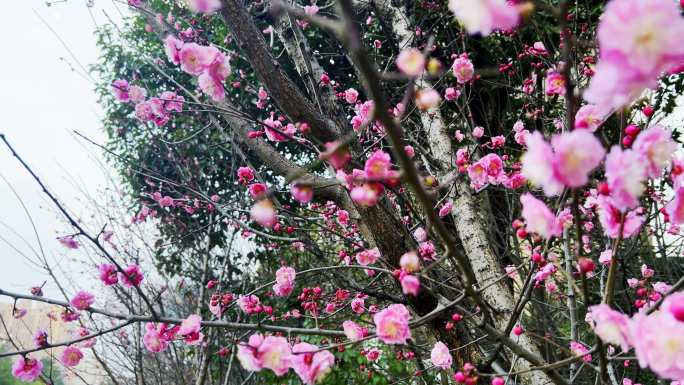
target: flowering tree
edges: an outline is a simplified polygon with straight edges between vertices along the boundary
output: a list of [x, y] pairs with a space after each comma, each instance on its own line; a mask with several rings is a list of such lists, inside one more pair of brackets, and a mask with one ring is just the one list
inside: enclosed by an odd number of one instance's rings
[[[121, 312], [95, 306], [95, 291], [84, 288], [63, 301], [0, 289], [0, 295], [60, 305], [64, 322], [83, 321], [83, 335], [70, 341], [54, 341], [38, 331], [35, 347], [1, 354], [17, 356], [12, 373], [19, 379], [34, 380], [44, 373], [33, 352], [59, 346], [63, 366], [78, 366], [86, 342], [136, 327], [135, 383], [167, 382], [164, 369], [180, 362], [194, 384], [299, 381], [303, 383], [489, 383], [493, 384], [650, 383], [684, 380], [684, 298], [681, 275], [679, 225], [684, 223], [684, 161], [677, 156], [677, 135], [665, 124], [682, 89], [684, 17], [672, 0], [612, 0], [608, 2], [465, 0], [407, 2], [345, 0], [307, 4], [277, 1], [191, 0], [187, 2], [128, 0], [134, 15], [123, 28], [100, 30], [102, 96], [110, 142], [104, 149], [120, 171], [134, 208], [132, 227], [152, 222], [160, 233], [149, 258], [169, 277], [184, 277], [193, 298], [179, 298], [161, 289], [132, 253], [121, 253], [110, 231], [89, 232], [45, 189], [77, 232], [58, 240], [72, 250], [87, 244], [102, 258], [95, 273], [126, 307]], [[239, 257], [230, 251], [236, 235], [257, 248]], [[153, 370], [145, 362], [173, 350], [175, 355]], [[110, 380], [127, 382], [128, 378], [109, 368]]]

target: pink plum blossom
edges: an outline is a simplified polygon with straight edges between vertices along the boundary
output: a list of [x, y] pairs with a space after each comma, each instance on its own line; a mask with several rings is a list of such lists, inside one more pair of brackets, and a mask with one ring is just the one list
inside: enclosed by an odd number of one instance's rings
[[449, 201], [450, 202], [446, 202], [440, 209], [438, 213], [438, 214], [440, 217], [444, 217], [452, 213], [453, 207], [453, 202]]
[[80, 245], [73, 237], [74, 236], [65, 236], [57, 238], [59, 242], [59, 243], [66, 247], [70, 249], [77, 249], [81, 246]]
[[625, 315], [610, 308], [610, 306], [605, 304], [601, 304], [590, 307], [588, 317], [590, 317], [593, 325], [593, 329], [597, 336], [607, 343], [621, 347], [623, 351], [629, 350], [630, 344], [629, 318]]
[[424, 111], [432, 109], [437, 107], [441, 101], [441, 97], [439, 93], [432, 88], [424, 88], [416, 91], [415, 96], [415, 104], [419, 109]]
[[601, 54], [595, 75], [584, 95], [587, 101], [610, 108], [617, 108], [629, 103], [641, 94], [644, 89], [656, 86], [656, 80], [661, 73], [681, 63], [684, 56], [684, 47], [679, 40], [684, 32], [684, 20], [681, 15], [676, 2], [665, 0], [655, 0], [646, 2], [637, 0], [612, 0], [608, 4], [600, 20], [597, 35]]
[[111, 88], [112, 93], [119, 102], [126, 102], [130, 101], [130, 97], [129, 93], [130, 87], [128, 81], [121, 79], [117, 79], [113, 81]]
[[[614, 204], [609, 197], [600, 196], [598, 200], [598, 207], [599, 219], [606, 235], [614, 239], [618, 237], [622, 213]], [[641, 227], [645, 219], [642, 215], [637, 214], [636, 210], [632, 210], [625, 214], [623, 233], [623, 238], [628, 238], [636, 234]]]
[[351, 190], [350, 195], [351, 199], [356, 203], [362, 206], [369, 207], [374, 206], [377, 202], [383, 189], [381, 184], [376, 183], [365, 183], [360, 186], [356, 186]]
[[212, 62], [216, 53], [216, 48], [201, 46], [195, 43], [187, 43], [182, 46], [179, 54], [181, 69], [185, 72], [192, 75], [200, 75]]
[[316, 346], [305, 342], [301, 342], [292, 346], [292, 353], [290, 361], [291, 366], [300, 378], [304, 384], [311, 385], [324, 379], [327, 374], [331, 371], [335, 361], [333, 354], [326, 350], [321, 350]]
[[646, 171], [645, 164], [638, 153], [630, 149], [623, 150], [616, 144], [611, 150], [606, 158], [605, 167], [608, 186], [609, 187], [613, 205], [622, 211], [639, 205], [639, 198], [642, 194], [645, 188]]
[[562, 191], [563, 186], [572, 187], [580, 187], [587, 183], [589, 173], [599, 165], [605, 153], [603, 146], [591, 133], [585, 130], [578, 130], [557, 135], [552, 138], [551, 145], [543, 139], [542, 135], [537, 131], [528, 136], [526, 140], [528, 149], [522, 158], [522, 175], [535, 185], [543, 187], [546, 196], [556, 195]]
[[88, 292], [84, 291], [80, 291], [71, 299], [70, 303], [75, 309], [80, 310], [85, 310], [89, 308], [94, 303], [95, 299], [94, 295]]
[[290, 295], [294, 288], [294, 283], [296, 275], [296, 272], [294, 268], [285, 266], [281, 266], [276, 272], [276, 282], [273, 286], [274, 293], [278, 296], [282, 297], [286, 297]]
[[418, 276], [407, 274], [401, 276], [400, 280], [402, 291], [405, 295], [410, 295], [415, 296], [418, 294], [420, 287], [420, 282]]
[[164, 49], [168, 59], [170, 62], [176, 65], [179, 65], [181, 61], [180, 56], [180, 52], [183, 46], [183, 41], [172, 35], [169, 35], [164, 38]]
[[123, 286], [130, 288], [135, 286], [139, 286], [143, 280], [144, 276], [139, 266], [135, 264], [131, 264], [122, 270], [124, 271], [119, 273], [119, 278], [121, 281]]
[[430, 355], [430, 360], [433, 365], [442, 369], [447, 369], [451, 367], [453, 360], [448, 348], [443, 342], [439, 341], [434, 345]]
[[107, 286], [116, 285], [118, 282], [117, 267], [113, 264], [106, 263], [100, 265], [98, 269], [99, 269], [99, 277], [102, 282]]
[[586, 354], [590, 351], [589, 350], [585, 345], [579, 342], [575, 341], [571, 341], [570, 344], [570, 349], [573, 353], [577, 355], [582, 356], [582, 360], [585, 362], [591, 362], [592, 358], [591, 354]]
[[262, 306], [259, 297], [252, 295], [246, 295], [244, 296], [240, 296], [237, 301], [237, 304], [240, 309], [247, 314], [255, 314], [261, 312]]
[[453, 12], [458, 20], [470, 34], [481, 34], [484, 36], [488, 35], [495, 30], [506, 30], [514, 28], [518, 24], [520, 17], [519, 11], [515, 7], [505, 0], [449, 0], [448, 5], [449, 10]]
[[405, 344], [407, 340], [411, 338], [411, 332], [409, 326], [410, 314], [404, 305], [400, 304], [393, 304], [373, 315], [373, 319], [376, 327], [376, 334], [381, 341], [388, 344]]
[[458, 84], [464, 84], [468, 82], [473, 79], [474, 73], [474, 68], [473, 64], [465, 53], [456, 58], [451, 67], [454, 75], [456, 77]]
[[254, 172], [251, 168], [247, 167], [239, 167], [237, 173], [238, 178], [240, 183], [245, 184], [246, 184], [254, 180]]
[[364, 171], [367, 179], [377, 181], [381, 181], [385, 179], [391, 166], [391, 160], [390, 155], [381, 150], [377, 150], [365, 161]]
[[194, 314], [184, 319], [181, 324], [177, 332], [178, 335], [181, 336], [188, 345], [196, 345], [202, 342], [203, 338], [203, 334], [200, 332], [202, 319], [200, 315]]
[[562, 234], [562, 227], [556, 217], [546, 205], [540, 200], [536, 198], [531, 194], [525, 193], [520, 198], [522, 205], [522, 215], [525, 220], [526, 224], [528, 230], [536, 233], [546, 239]]
[[566, 92], [566, 84], [565, 79], [563, 75], [556, 71], [550, 71], [547, 75], [545, 82], [545, 91], [547, 96], [558, 95], [563, 96]]
[[250, 215], [252, 219], [260, 225], [266, 228], [270, 228], [274, 226], [277, 222], [276, 211], [274, 206], [271, 200], [263, 199], [253, 205], [250, 211]]
[[347, 320], [342, 323], [343, 330], [345, 335], [349, 340], [353, 341], [357, 341], [365, 337], [368, 333], [367, 329], [360, 326], [353, 321]]
[[264, 338], [261, 334], [255, 334], [250, 336], [248, 344], [239, 344], [238, 347], [237, 357], [244, 369], [250, 371], [259, 371], [264, 368], [272, 370], [278, 376], [284, 375], [289, 369], [292, 356], [290, 346], [284, 337], [268, 336]]
[[194, 12], [199, 13], [211, 13], [221, 8], [221, 0], [188, 0], [188, 5], [190, 9]]
[[359, 265], [365, 266], [373, 264], [377, 262], [381, 255], [377, 247], [372, 249], [367, 249], [357, 253], [355, 257]]
[[295, 183], [291, 185], [291, 194], [293, 198], [298, 202], [304, 204], [310, 202], [313, 198], [313, 192], [314, 194], [313, 188], [311, 185], [299, 183]]
[[575, 117], [575, 121], [574, 125], [576, 129], [586, 129], [592, 132], [596, 131], [604, 121], [606, 113], [597, 106], [592, 104], [588, 104], [581, 107], [577, 112]]
[[420, 259], [415, 251], [411, 251], [404, 254], [400, 257], [400, 266], [405, 272], [412, 273], [417, 271], [421, 269]]
[[12, 366], [12, 375], [16, 378], [22, 381], [27, 382], [32, 382], [36, 380], [40, 375], [43, 368], [43, 364], [40, 360], [34, 359], [28, 356], [25, 357], [20, 355], [16, 357], [16, 358]]
[[419, 50], [415, 48], [406, 48], [401, 51], [397, 57], [396, 64], [400, 71], [406, 75], [414, 77], [420, 75], [424, 71], [425, 63], [425, 59], [423, 53]]
[[344, 97], [348, 104], [355, 104], [358, 99], [359, 93], [356, 89], [352, 88], [350, 88], [345, 91], [344, 92]]
[[639, 364], [642, 368], [649, 367], [654, 373], [663, 378], [674, 379], [684, 379], [684, 324], [673, 317], [671, 313], [664, 311], [660, 311], [649, 315], [638, 313], [633, 316], [630, 326], [631, 339]]
[[67, 346], [62, 352], [60, 356], [60, 360], [65, 366], [69, 367], [73, 367], [78, 365], [82, 359], [84, 355], [78, 347], [74, 346]]
[[659, 178], [662, 172], [670, 163], [678, 146], [671, 138], [671, 130], [659, 125], [654, 125], [639, 133], [632, 146], [632, 149], [642, 156], [647, 161], [647, 176], [650, 178]]
[[674, 197], [672, 201], [668, 203], [665, 207], [667, 213], [671, 224], [677, 225], [684, 224], [684, 185], [681, 184], [675, 187]]

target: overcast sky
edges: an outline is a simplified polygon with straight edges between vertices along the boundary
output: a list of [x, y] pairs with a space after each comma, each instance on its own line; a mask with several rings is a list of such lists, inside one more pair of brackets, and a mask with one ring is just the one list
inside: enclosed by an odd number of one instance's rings
[[[73, 137], [71, 131], [76, 130], [98, 142], [104, 142], [104, 134], [101, 130], [101, 108], [97, 105], [92, 83], [81, 67], [96, 61], [98, 55], [93, 32], [96, 23], [100, 25], [108, 22], [103, 10], [118, 22], [127, 7], [111, 0], [94, 0], [94, 7], [87, 7], [87, 0], [61, 0], [48, 7], [45, 0], [0, 1], [0, 34], [3, 38], [3, 51], [0, 63], [0, 130], [55, 194], [72, 210], [78, 214], [83, 212], [79, 204], [82, 187], [92, 192], [104, 184], [103, 171], [93, 158], [99, 152]], [[15, 248], [30, 255], [30, 249], [20, 238], [24, 238], [37, 250], [37, 243], [33, 230], [18, 201], [2, 178], [0, 178], [0, 288], [25, 292], [29, 286], [42, 283], [46, 278], [43, 273], [31, 267]], [[69, 254], [54, 238], [67, 230], [34, 182], [3, 145], [0, 148], [0, 176], [5, 177], [22, 198], [34, 219], [46, 253], [58, 261]]]

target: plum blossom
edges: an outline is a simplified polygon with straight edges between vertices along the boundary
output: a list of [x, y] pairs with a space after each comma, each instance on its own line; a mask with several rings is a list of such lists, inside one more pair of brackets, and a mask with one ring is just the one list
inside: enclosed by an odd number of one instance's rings
[[518, 23], [520, 18], [519, 11], [506, 0], [449, 0], [448, 7], [455, 15], [459, 22], [464, 26], [468, 33], [473, 34], [481, 33], [484, 36], [488, 35], [495, 30], [506, 30], [514, 28]]
[[358, 263], [363, 266], [367, 266], [376, 263], [381, 256], [380, 252], [377, 247], [372, 249], [367, 249], [357, 253], [355, 257]]
[[645, 89], [657, 85], [656, 80], [661, 73], [681, 63], [684, 56], [684, 47], [679, 40], [684, 32], [684, 20], [681, 15], [676, 2], [665, 0], [655, 0], [646, 2], [637, 0], [612, 0], [607, 6], [600, 20], [597, 35], [601, 54], [595, 75], [589, 87], [584, 94], [587, 101], [610, 108], [618, 108], [629, 103]]
[[430, 359], [433, 365], [442, 369], [447, 369], [451, 367], [453, 360], [448, 348], [442, 341], [436, 342], [431, 351]]
[[648, 367], [656, 374], [661, 377], [675, 380], [684, 378], [684, 322], [679, 321], [666, 311], [659, 311], [648, 315], [639, 312], [633, 316], [630, 326], [631, 339], [639, 365], [643, 368]]
[[247, 314], [255, 314], [261, 312], [262, 308], [259, 297], [255, 295], [246, 295], [244, 296], [240, 296], [237, 300], [237, 304], [240, 309]]
[[213, 60], [217, 52], [216, 48], [201, 46], [195, 43], [185, 43], [182, 47], [179, 54], [181, 69], [185, 72], [192, 75], [201, 75]]
[[560, 73], [556, 71], [550, 71], [547, 75], [545, 82], [545, 91], [547, 96], [558, 95], [563, 96], [566, 92], [566, 82], [564, 76]]
[[570, 350], [576, 355], [582, 356], [582, 360], [585, 362], [591, 362], [592, 358], [591, 354], [586, 354], [590, 351], [589, 350], [586, 346], [579, 342], [575, 341], [571, 341], [570, 344]]
[[313, 188], [311, 185], [299, 183], [295, 183], [291, 185], [291, 195], [296, 201], [300, 203], [305, 204], [309, 202], [313, 199]]
[[237, 357], [244, 369], [250, 371], [259, 371], [264, 368], [272, 370], [278, 376], [284, 375], [289, 369], [292, 356], [290, 345], [284, 337], [267, 336], [265, 338], [259, 334], [255, 334], [250, 336], [248, 344], [242, 344], [238, 345]]
[[439, 93], [432, 88], [424, 88], [416, 91], [415, 96], [415, 104], [419, 109], [424, 111], [432, 109], [437, 107], [441, 101], [441, 97]]
[[263, 199], [253, 205], [250, 211], [250, 215], [252, 219], [260, 225], [266, 228], [270, 228], [274, 226], [277, 222], [276, 211], [274, 206], [271, 200], [267, 199]]
[[83, 354], [79, 348], [75, 346], [67, 346], [62, 352], [60, 356], [60, 360], [65, 366], [69, 367], [73, 367], [78, 365], [83, 357]]
[[102, 282], [107, 286], [116, 285], [118, 282], [117, 267], [113, 264], [106, 263], [102, 264], [98, 267], [99, 271], [99, 277]]
[[420, 75], [423, 71], [425, 66], [425, 58], [422, 52], [415, 48], [406, 48], [401, 51], [396, 60], [396, 64], [400, 71], [406, 75], [411, 76], [416, 76]]
[[[617, 208], [609, 197], [601, 196], [598, 200], [598, 207], [599, 219], [606, 235], [614, 239], [618, 237], [619, 233], [620, 223], [622, 215], [621, 211]], [[637, 210], [632, 210], [625, 214], [623, 233], [623, 238], [628, 238], [636, 234], [645, 220], [644, 216], [637, 214]]]
[[59, 243], [66, 247], [70, 249], [78, 249], [81, 245], [75, 240], [73, 236], [65, 236], [57, 238], [59, 242]]
[[404, 254], [400, 257], [400, 266], [405, 272], [412, 273], [417, 271], [421, 269], [420, 263], [420, 259], [415, 251], [411, 251]]
[[294, 283], [296, 275], [296, 272], [294, 268], [285, 266], [281, 266], [276, 272], [276, 282], [273, 286], [274, 293], [278, 296], [282, 297], [286, 297], [290, 295], [294, 288]]
[[123, 286], [130, 288], [135, 286], [139, 286], [143, 280], [144, 276], [139, 266], [135, 264], [131, 264], [122, 270], [124, 271], [119, 273], [119, 278], [121, 281]]
[[390, 155], [381, 150], [377, 150], [367, 159], [365, 163], [364, 168], [365, 175], [367, 179], [376, 181], [380, 181], [384, 180], [387, 176], [391, 165], [391, 160]]
[[454, 61], [451, 68], [453, 73], [457, 80], [458, 84], [464, 84], [468, 82], [473, 79], [474, 73], [474, 68], [473, 64], [465, 53], [457, 57]]
[[119, 102], [126, 102], [130, 101], [130, 96], [129, 94], [130, 86], [127, 80], [121, 79], [117, 79], [113, 81], [111, 88], [112, 93]]
[[148, 351], [155, 353], [159, 353], [165, 350], [173, 340], [179, 328], [178, 326], [171, 327], [164, 323], [155, 324], [150, 322], [146, 324], [146, 331], [143, 337], [143, 343]]
[[675, 187], [675, 191], [673, 200], [666, 205], [665, 209], [670, 221], [674, 225], [679, 225], [684, 223], [684, 185], [679, 184], [679, 185]]
[[575, 121], [574, 125], [575, 129], [586, 129], [594, 133], [603, 122], [606, 116], [605, 111], [602, 111], [598, 106], [591, 104], [586, 104], [580, 108], [577, 112], [575, 117]]
[[188, 5], [191, 10], [196, 13], [211, 13], [221, 8], [221, 4], [220, 0], [188, 0]]
[[647, 176], [650, 178], [656, 178], [660, 176], [662, 172], [670, 163], [678, 146], [671, 138], [671, 130], [659, 125], [654, 125], [641, 132], [633, 142], [632, 149], [642, 156], [647, 162]]
[[184, 319], [181, 324], [177, 332], [178, 335], [181, 336], [188, 345], [196, 345], [201, 343], [204, 337], [202, 333], [200, 332], [202, 319], [200, 315], [194, 314]]
[[438, 214], [440, 217], [444, 217], [452, 213], [453, 207], [453, 202], [449, 201], [448, 201], [441, 207], [438, 213]]
[[95, 299], [94, 295], [88, 292], [84, 291], [80, 291], [71, 299], [70, 303], [75, 309], [80, 310], [85, 310], [89, 308], [94, 303]]
[[181, 61], [180, 56], [180, 51], [184, 45], [183, 41], [172, 35], [169, 35], [164, 38], [164, 49], [166, 54], [169, 61], [175, 65], [179, 65]]
[[350, 88], [345, 91], [344, 92], [344, 97], [348, 104], [355, 104], [358, 99], [359, 93], [356, 89], [352, 88]]
[[12, 366], [12, 375], [16, 378], [22, 381], [27, 382], [32, 382], [36, 380], [40, 375], [43, 368], [43, 364], [40, 360], [34, 359], [28, 356], [25, 357], [20, 355], [16, 357], [16, 358]]
[[545, 194], [549, 196], [556, 195], [562, 191], [563, 186], [572, 187], [580, 187], [587, 183], [589, 173], [598, 166], [603, 158], [605, 151], [600, 142], [589, 132], [585, 130], [576, 130], [553, 136], [551, 144], [544, 140], [541, 134], [537, 131], [529, 135], [526, 139], [528, 149], [522, 158], [522, 175], [535, 185], [543, 187]]
[[407, 340], [411, 338], [411, 334], [409, 326], [410, 314], [404, 305], [400, 304], [393, 304], [375, 314], [373, 318], [376, 328], [376, 334], [381, 341], [388, 344], [405, 344]]
[[326, 350], [321, 350], [316, 346], [305, 342], [301, 342], [292, 346], [292, 354], [290, 360], [290, 365], [300, 378], [304, 384], [311, 385], [322, 380], [331, 370], [335, 360], [333, 354]]
[[366, 206], [367, 207], [375, 205], [380, 197], [382, 192], [384, 189], [382, 185], [378, 183], [364, 183], [363, 185], [357, 186], [351, 189], [350, 195], [351, 199], [356, 203], [362, 206]]
[[640, 156], [637, 152], [630, 149], [623, 150], [616, 144], [607, 156], [605, 168], [608, 186], [609, 187], [613, 205], [622, 211], [639, 205], [639, 199], [645, 188], [646, 170]]
[[400, 279], [400, 283], [402, 288], [402, 292], [406, 295], [410, 295], [415, 296], [417, 295], [420, 288], [420, 282], [418, 277], [414, 275], [407, 274], [403, 274]]
[[349, 320], [347, 320], [342, 323], [343, 330], [345, 335], [349, 340], [353, 341], [357, 341], [363, 338], [368, 334], [368, 330], [365, 328], [360, 326], [354, 322]]
[[503, 182], [505, 178], [505, 174], [503, 168], [503, 162], [499, 155], [491, 153], [484, 156], [476, 162], [470, 165], [467, 169], [468, 175], [471, 181], [471, 185], [474, 189], [479, 190], [489, 184], [497, 185]]
[[546, 239], [562, 234], [562, 226], [556, 217], [546, 205], [546, 204], [529, 193], [525, 193], [520, 198], [522, 205], [522, 215], [525, 220], [526, 224], [528, 230], [536, 233]]
[[460, 91], [453, 87], [449, 87], [445, 89], [445, 91], [444, 96], [447, 101], [452, 101], [457, 99], [460, 95]]
[[623, 352], [629, 350], [630, 345], [629, 318], [625, 315], [610, 308], [610, 306], [605, 304], [600, 304], [589, 308], [590, 312], [588, 316], [591, 320], [593, 329], [597, 336], [607, 343], [622, 347]]

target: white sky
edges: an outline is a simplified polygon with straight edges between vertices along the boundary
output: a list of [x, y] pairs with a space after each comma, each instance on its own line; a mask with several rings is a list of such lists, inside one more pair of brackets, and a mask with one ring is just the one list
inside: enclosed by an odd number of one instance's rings
[[[78, 199], [83, 196], [80, 187], [92, 191], [104, 184], [104, 174], [92, 157], [98, 150], [76, 139], [70, 132], [76, 130], [100, 143], [104, 142], [105, 136], [101, 129], [101, 108], [97, 105], [92, 83], [85, 78], [79, 65], [62, 44], [35, 13], [39, 14], [64, 41], [78, 61], [85, 66], [96, 61], [98, 54], [93, 33], [95, 26], [93, 17], [99, 25], [108, 22], [103, 9], [115, 20], [120, 20], [120, 12], [126, 12], [126, 6], [109, 0], [95, 0], [91, 18], [85, 0], [69, 0], [47, 7], [45, 0], [0, 1], [0, 34], [3, 38], [3, 49], [0, 62], [0, 130], [49, 187], [69, 208], [80, 214]], [[16, 199], [4, 181], [0, 178], [0, 288], [17, 291], [26, 291], [30, 286], [42, 283], [46, 278], [43, 273], [31, 267], [20, 254], [1, 239], [5, 238], [26, 253], [29, 249], [5, 224], [25, 238], [37, 249], [37, 243], [30, 224]], [[55, 239], [57, 230], [67, 231], [36, 184], [3, 145], [0, 149], [0, 174], [8, 180], [21, 196], [33, 216], [47, 254], [61, 260], [67, 253]]]

